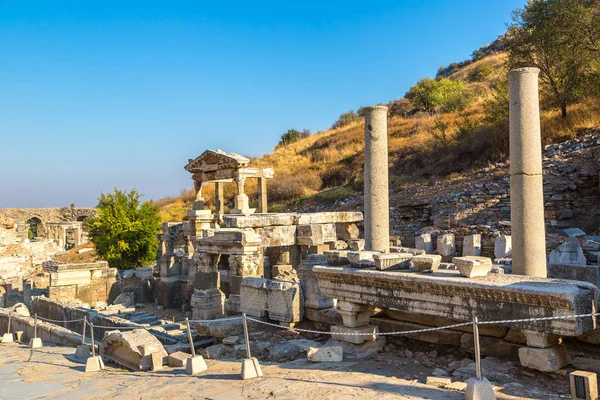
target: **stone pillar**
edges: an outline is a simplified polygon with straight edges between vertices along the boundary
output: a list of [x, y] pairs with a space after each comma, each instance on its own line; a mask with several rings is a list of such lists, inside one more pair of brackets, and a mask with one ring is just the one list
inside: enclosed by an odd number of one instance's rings
[[365, 108], [365, 150], [364, 173], [364, 205], [365, 249], [374, 251], [389, 252], [389, 203], [387, 125], [387, 106], [374, 106]]
[[268, 179], [260, 177], [262, 178], [258, 178], [258, 213], [266, 213], [268, 212], [267, 205], [267, 180]]
[[202, 183], [200, 182], [194, 182], [195, 184], [195, 192], [196, 190], [195, 200], [192, 207], [193, 210], [204, 210], [205, 203], [204, 199], [202, 195]]
[[215, 182], [215, 201], [216, 215], [220, 215], [224, 214], [224, 183], [219, 182]]
[[530, 276], [547, 277], [544, 215], [542, 162], [541, 138], [539, 108], [538, 87], [538, 76], [539, 70], [535, 68], [519, 68], [508, 72], [510, 116], [510, 192], [511, 210], [512, 262], [513, 274]]

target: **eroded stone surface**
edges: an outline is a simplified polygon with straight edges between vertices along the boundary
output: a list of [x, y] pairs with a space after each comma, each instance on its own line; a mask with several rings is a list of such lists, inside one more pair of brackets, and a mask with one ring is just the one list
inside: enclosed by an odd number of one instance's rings
[[117, 363], [133, 370], [150, 370], [152, 367], [152, 354], [158, 354], [162, 357], [166, 357], [167, 353], [159, 340], [145, 329], [134, 329], [134, 330], [122, 332], [118, 331], [114, 331], [103, 338], [99, 350], [101, 356], [108, 358]]

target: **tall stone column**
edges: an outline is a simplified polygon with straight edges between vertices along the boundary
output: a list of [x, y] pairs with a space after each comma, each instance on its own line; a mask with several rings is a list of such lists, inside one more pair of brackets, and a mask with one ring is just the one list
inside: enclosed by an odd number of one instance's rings
[[224, 208], [224, 183], [219, 182], [215, 182], [215, 204], [216, 214], [220, 215], [224, 214], [225, 209]]
[[195, 200], [192, 207], [193, 210], [204, 210], [205, 202], [205, 201], [202, 194], [202, 183], [200, 182], [194, 182], [195, 190], [196, 191]]
[[389, 252], [389, 199], [388, 176], [387, 114], [387, 107], [383, 106], [366, 107], [365, 122], [365, 146], [364, 177], [364, 206], [365, 250]]
[[268, 212], [267, 207], [267, 179], [262, 177], [258, 179], [258, 212], [261, 213], [266, 213]]
[[519, 68], [508, 72], [510, 115], [510, 189], [513, 274], [540, 277], [547, 277], [544, 214], [541, 137], [539, 107], [538, 86], [538, 76], [539, 70], [535, 68]]

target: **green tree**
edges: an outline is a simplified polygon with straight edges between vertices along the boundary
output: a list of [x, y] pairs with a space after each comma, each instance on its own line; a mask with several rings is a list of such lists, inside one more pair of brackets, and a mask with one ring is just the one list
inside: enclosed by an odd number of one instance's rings
[[358, 113], [352, 110], [341, 114], [337, 121], [332, 125], [332, 129], [339, 128], [350, 124], [356, 122], [360, 121], [360, 117]]
[[507, 48], [509, 56], [509, 64], [510, 68], [527, 67], [537, 67], [540, 71], [540, 78], [545, 100], [552, 106], [559, 108], [564, 119], [567, 115], [567, 110], [569, 106], [581, 100], [588, 89], [591, 77], [597, 74], [598, 61], [600, 53], [600, 9], [598, 0], [531, 0], [525, 7], [516, 9], [512, 15], [513, 22], [507, 34]]
[[427, 112], [443, 112], [460, 111], [464, 110], [471, 100], [471, 94], [465, 89], [464, 84], [460, 81], [444, 78], [439, 79], [423, 78], [406, 93], [405, 97], [411, 101], [415, 107]]
[[161, 226], [161, 220], [159, 214], [159, 207], [149, 201], [141, 202], [139, 193], [134, 189], [128, 192], [115, 189], [113, 193], [100, 195], [98, 207], [99, 209], [97, 217], [87, 220], [88, 234], [90, 239], [94, 244], [98, 255], [108, 262], [110, 266], [122, 269], [130, 269], [139, 267], [154, 260], [158, 247], [158, 241], [156, 236]]
[[284, 146], [293, 143], [297, 141], [301, 138], [301, 132], [295, 129], [289, 129], [288, 131], [281, 136], [281, 139], [278, 145], [279, 146]]

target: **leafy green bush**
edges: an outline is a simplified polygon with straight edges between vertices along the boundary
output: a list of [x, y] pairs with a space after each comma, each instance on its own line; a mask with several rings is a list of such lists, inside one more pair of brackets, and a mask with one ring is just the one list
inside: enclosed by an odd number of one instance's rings
[[469, 81], [474, 82], [484, 82], [493, 71], [492, 67], [488, 63], [482, 62], [478, 64], [469, 72], [468, 77]]
[[298, 130], [294, 129], [289, 129], [288, 131], [281, 136], [281, 139], [277, 146], [284, 146], [293, 143], [297, 141], [301, 138], [301, 134]]
[[360, 117], [358, 113], [352, 110], [349, 111], [341, 114], [337, 121], [332, 125], [332, 129], [340, 128], [347, 125], [360, 121]]
[[122, 269], [133, 269], [154, 261], [158, 248], [158, 241], [156, 236], [161, 226], [161, 219], [159, 213], [159, 207], [150, 201], [140, 202], [141, 195], [134, 189], [128, 192], [115, 189], [113, 193], [100, 195], [98, 207], [99, 209], [97, 217], [87, 220], [88, 234], [90, 239], [94, 244], [98, 255], [108, 262], [110, 266]]
[[473, 98], [465, 88], [463, 82], [446, 78], [436, 80], [429, 78], [423, 78], [406, 93], [405, 97], [410, 100], [415, 107], [427, 112], [442, 112], [461, 111], [465, 109]]

